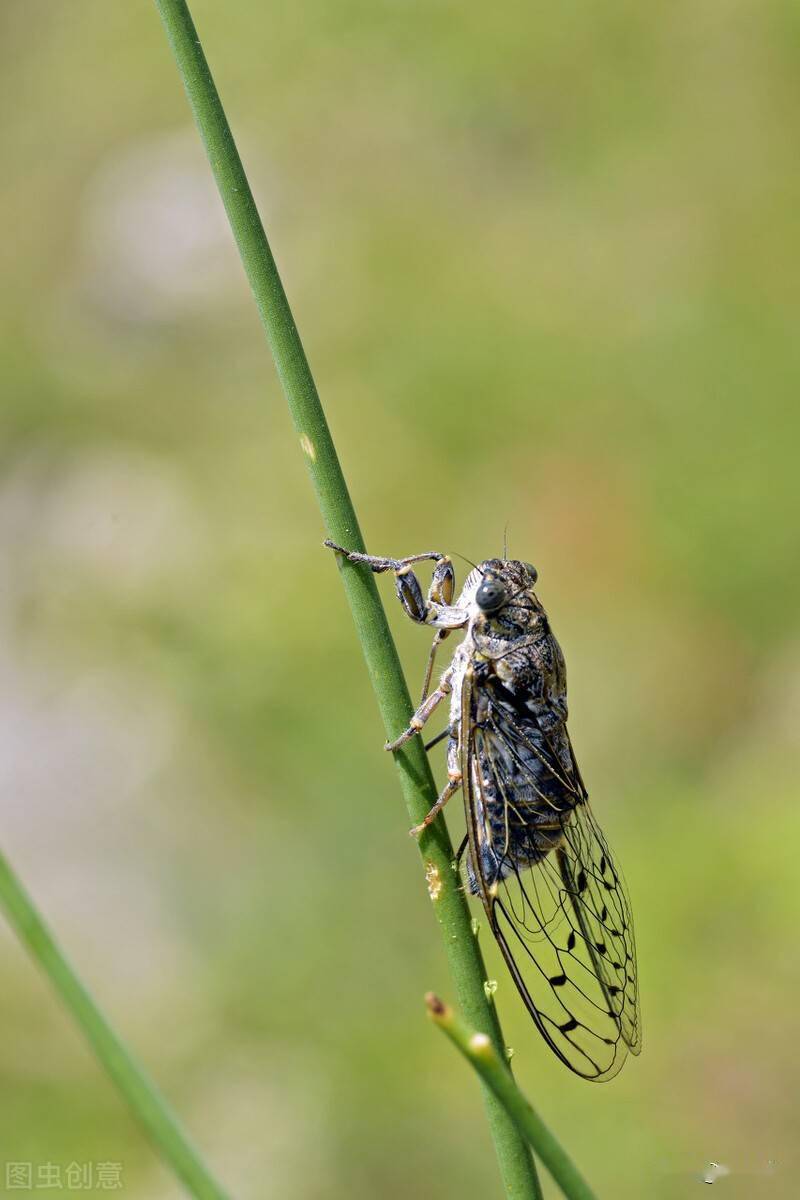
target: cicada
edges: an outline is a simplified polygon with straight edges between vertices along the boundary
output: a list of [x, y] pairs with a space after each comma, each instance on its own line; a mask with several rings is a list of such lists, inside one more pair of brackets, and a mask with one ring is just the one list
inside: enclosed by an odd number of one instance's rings
[[[539, 574], [530, 563], [504, 558], [489, 559], [474, 567], [455, 601], [455, 571], [448, 555], [428, 552], [398, 559], [373, 556], [325, 543], [352, 562], [364, 564], [376, 573], [394, 572], [397, 595], [407, 616], [436, 630], [421, 700], [405, 731], [385, 748], [395, 750], [420, 733], [439, 705], [449, 698], [447, 781], [435, 804], [413, 834], [427, 827], [459, 789], [463, 792], [467, 829], [466, 887], [481, 899], [492, 932], [530, 1015], [552, 1052], [577, 1075], [593, 1081], [607, 1080], [619, 1072], [628, 1052], [639, 1053], [641, 1042], [634, 935], [628, 892], [607, 842], [593, 814], [567, 730], [567, 697], [565, 659], [535, 589]], [[429, 691], [435, 654], [440, 643], [455, 629], [465, 633], [436, 686]], [[426, 596], [412, 566], [430, 559], [435, 566]]]

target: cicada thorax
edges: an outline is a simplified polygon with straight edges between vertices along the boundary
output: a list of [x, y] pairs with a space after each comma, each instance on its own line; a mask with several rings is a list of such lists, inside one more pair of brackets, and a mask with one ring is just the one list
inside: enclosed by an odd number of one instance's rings
[[479, 846], [484, 880], [490, 884], [514, 872], [537, 864], [560, 845], [570, 814], [585, 798], [566, 729], [567, 706], [565, 673], [560, 649], [537, 602], [524, 626], [512, 637], [502, 637], [486, 622], [474, 637], [473, 674], [473, 790], [478, 802], [482, 835]]

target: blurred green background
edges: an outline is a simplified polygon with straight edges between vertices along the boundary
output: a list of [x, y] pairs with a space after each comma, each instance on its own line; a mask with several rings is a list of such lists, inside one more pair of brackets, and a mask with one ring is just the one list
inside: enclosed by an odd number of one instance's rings
[[[544, 1049], [495, 955], [489, 961], [518, 1078], [604, 1197], [693, 1197], [711, 1159], [735, 1172], [717, 1183], [725, 1196], [796, 1196], [798, 1056], [798, 722], [800, 706], [798, 531], [800, 163], [800, 15], [784, 0], [585, 5], [334, 2], [197, 4], [194, 13], [261, 205], [371, 549], [396, 555], [437, 547], [478, 559], [499, 553], [507, 522], [511, 554], [531, 560], [570, 668], [572, 737], [600, 819], [624, 866], [634, 901], [641, 968], [645, 1051], [612, 1083], [594, 1088], [570, 1076]], [[3, 845], [103, 1006], [164, 1087], [214, 1167], [238, 1198], [498, 1197], [497, 1172], [474, 1079], [423, 1017], [423, 992], [454, 994], [354, 633], [259, 324], [153, 6], [85, 1], [5, 0], [2, 10], [2, 476], [0, 480], [0, 707]], [[127, 1194], [161, 1200], [179, 1195], [39, 975], [4, 926], [0, 935], [0, 1160], [122, 1162]], [[403, 620], [387, 580], [382, 584], [414, 693], [421, 678], [429, 637]]]

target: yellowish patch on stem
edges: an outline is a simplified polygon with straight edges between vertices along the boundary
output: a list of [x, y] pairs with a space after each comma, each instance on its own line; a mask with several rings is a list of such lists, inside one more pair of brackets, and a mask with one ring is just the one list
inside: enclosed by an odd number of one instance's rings
[[307, 434], [303, 433], [300, 438], [300, 444], [303, 451], [313, 463], [316, 459], [316, 451], [314, 446]]
[[491, 1054], [492, 1048], [490, 1037], [483, 1033], [476, 1033], [469, 1038], [469, 1047], [472, 1053], [478, 1056], [484, 1057]]
[[425, 869], [425, 877], [430, 897], [433, 902], [437, 901], [442, 891], [442, 882], [438, 868], [433, 862], [427, 862]]

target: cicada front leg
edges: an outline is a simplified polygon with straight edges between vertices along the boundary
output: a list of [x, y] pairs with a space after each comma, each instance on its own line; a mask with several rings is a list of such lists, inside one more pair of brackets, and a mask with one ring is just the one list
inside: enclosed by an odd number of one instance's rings
[[[426, 624], [449, 631], [466, 625], [467, 614], [460, 609], [452, 607], [455, 577], [450, 557], [438, 552], [426, 552], [397, 559], [349, 551], [328, 539], [324, 544], [346, 558], [350, 562], [366, 565], [376, 574], [394, 571], [396, 592], [404, 611], [415, 623]], [[426, 597], [412, 566], [415, 562], [435, 561], [432, 579]]]
[[[469, 618], [466, 612], [452, 605], [455, 581], [455, 574], [450, 558], [438, 552], [427, 552], [398, 559], [348, 551], [327, 539], [325, 545], [347, 558], [350, 562], [367, 565], [376, 574], [392, 571], [395, 576], [396, 593], [405, 612], [416, 623], [431, 625], [437, 629], [430, 655], [420, 704], [405, 730], [393, 741], [386, 743], [385, 749], [392, 751], [397, 749], [420, 731], [440, 703], [451, 691], [452, 668], [445, 672], [438, 687], [428, 695], [436, 651], [442, 640], [453, 630], [464, 626]], [[411, 564], [431, 560], [436, 563], [426, 597]]]

